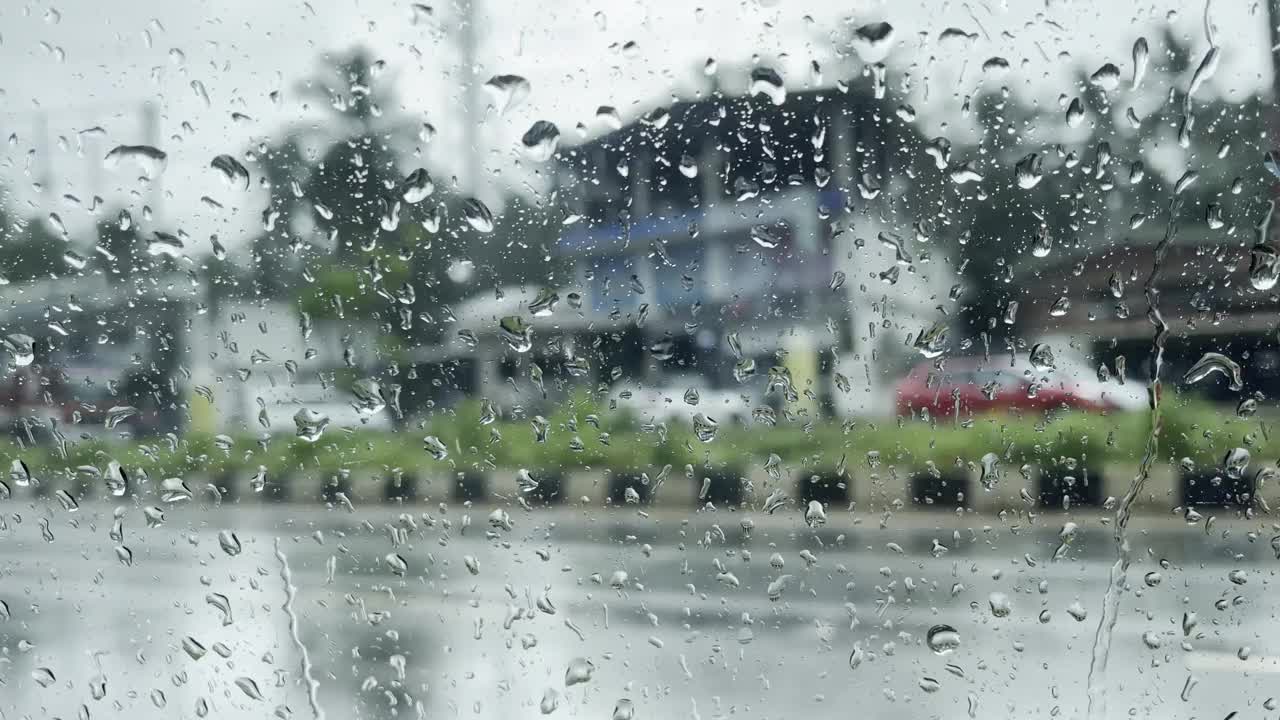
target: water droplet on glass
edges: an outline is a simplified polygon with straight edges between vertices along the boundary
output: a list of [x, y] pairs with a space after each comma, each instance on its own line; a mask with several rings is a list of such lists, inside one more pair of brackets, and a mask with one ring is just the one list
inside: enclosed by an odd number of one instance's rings
[[952, 45], [962, 50], [970, 48], [979, 38], [978, 33], [970, 33], [962, 29], [954, 27], [948, 27], [939, 33], [938, 41], [940, 45]]
[[462, 210], [465, 219], [469, 225], [477, 231], [483, 233], [493, 232], [494, 226], [494, 218], [489, 208], [482, 202], [475, 198], [469, 198], [464, 201]]
[[130, 484], [129, 479], [129, 475], [119, 463], [115, 461], [110, 461], [106, 471], [103, 476], [109, 494], [114, 497], [122, 497], [128, 492]]
[[988, 452], [981, 457], [980, 462], [980, 475], [979, 480], [984, 489], [991, 490], [997, 485], [1000, 479], [1000, 458], [995, 452]]
[[75, 252], [68, 250], [63, 253], [62, 258], [65, 263], [74, 270], [81, 270], [85, 268], [88, 262], [86, 258]]
[[1241, 479], [1244, 475], [1246, 469], [1251, 460], [1251, 453], [1246, 449], [1239, 446], [1228, 451], [1225, 456], [1223, 462], [1224, 471], [1227, 476], [1232, 479]]
[[[531, 91], [531, 84], [523, 77], [511, 74], [495, 75], [484, 84], [484, 89], [492, 96], [496, 108], [500, 115], [521, 104], [529, 95]], [[473, 123], [479, 120], [472, 118]]]
[[1066, 609], [1067, 614], [1077, 621], [1082, 622], [1087, 619], [1087, 611], [1081, 603], [1077, 600], [1072, 602]]
[[864, 62], [873, 63], [878, 62], [886, 58], [891, 50], [895, 41], [895, 28], [887, 22], [878, 22], [859, 26], [853, 34], [852, 45], [859, 56]]
[[446, 445], [438, 438], [434, 436], [426, 436], [424, 439], [424, 448], [429, 455], [434, 459], [439, 461], [444, 460], [448, 457], [448, 450]]
[[402, 577], [408, 572], [408, 565], [406, 559], [402, 556], [396, 553], [389, 553], [384, 557], [384, 561], [387, 567], [394, 575]]
[[1134, 89], [1138, 88], [1141, 84], [1146, 73], [1149, 61], [1149, 48], [1147, 40], [1143, 37], [1139, 37], [1134, 43], [1132, 50], [1133, 70], [1131, 85]]
[[936, 321], [929, 329], [921, 330], [911, 345], [923, 356], [930, 359], [938, 357], [944, 353], [948, 346], [948, 339], [949, 327], [946, 321]]
[[221, 622], [223, 626], [229, 626], [233, 623], [230, 601], [226, 596], [219, 593], [211, 593], [206, 595], [206, 603], [218, 610], [221, 614]]
[[261, 701], [263, 698], [257, 684], [253, 679], [241, 676], [235, 679], [235, 685], [249, 698], [256, 701]]
[[401, 183], [400, 190], [401, 197], [404, 202], [410, 204], [417, 204], [434, 193], [434, 184], [428, 172], [421, 167], [412, 171]]
[[1120, 71], [1118, 67], [1112, 63], [1105, 63], [1089, 76], [1090, 83], [1108, 92], [1112, 91], [1118, 88], [1120, 83]]
[[246, 167], [234, 157], [228, 154], [219, 154], [211, 161], [210, 166], [219, 172], [227, 184], [232, 187], [236, 187], [246, 191], [250, 185], [250, 174]]
[[10, 477], [18, 487], [28, 487], [31, 483], [31, 475], [30, 470], [26, 463], [20, 459], [15, 459], [11, 462], [10, 471]]
[[363, 417], [369, 417], [377, 414], [385, 408], [385, 402], [381, 385], [375, 380], [371, 378], [361, 378], [352, 384], [351, 391], [353, 398], [352, 407]]
[[42, 688], [48, 688], [56, 682], [55, 674], [49, 668], [43, 667], [38, 667], [31, 671], [31, 678]]
[[1011, 611], [1011, 602], [1009, 596], [1002, 592], [996, 591], [989, 594], [988, 601], [992, 616], [999, 618], [1007, 617]]
[[693, 416], [692, 421], [694, 433], [698, 440], [704, 443], [709, 443], [715, 439], [719, 426], [718, 422], [702, 413], [698, 413]]
[[1198, 180], [1199, 175], [1196, 171], [1188, 170], [1181, 175], [1175, 183], [1173, 191], [1175, 195], [1179, 195], [1192, 185]]
[[688, 154], [683, 154], [678, 165], [679, 172], [685, 177], [691, 179], [697, 177], [698, 173], [698, 167], [696, 159]]
[[183, 480], [177, 477], [164, 478], [161, 482], [161, 500], [167, 503], [171, 503], [189, 500], [193, 497], [192, 491], [188, 488]]
[[3, 337], [2, 343], [4, 350], [10, 354], [13, 364], [18, 367], [27, 367], [34, 361], [34, 340], [31, 336], [19, 333], [13, 333]]
[[1084, 119], [1085, 111], [1080, 98], [1076, 97], [1071, 100], [1067, 109], [1065, 117], [1065, 121], [1068, 127], [1075, 128], [1081, 125]]
[[1275, 178], [1280, 178], [1280, 153], [1275, 150], [1269, 150], [1264, 154], [1263, 161], [1264, 168]]
[[966, 161], [952, 168], [949, 172], [949, 177], [953, 183], [960, 185], [966, 184], [972, 182], [980, 182], [984, 179], [984, 175], [979, 172], [970, 161]]
[[542, 714], [547, 715], [553, 713], [558, 709], [560, 702], [560, 693], [553, 688], [548, 687], [544, 692], [539, 704], [539, 709]]
[[161, 256], [175, 258], [181, 257], [184, 247], [182, 239], [172, 234], [159, 231], [154, 231], [152, 240], [147, 245], [147, 254], [154, 257]]
[[182, 642], [183, 649], [192, 660], [200, 660], [207, 652], [207, 648], [192, 636], [185, 636]]
[[749, 92], [753, 95], [762, 94], [769, 98], [774, 105], [781, 105], [785, 103], [787, 94], [781, 77], [777, 71], [768, 67], [756, 67], [751, 70]]
[[560, 299], [559, 295], [553, 290], [549, 288], [541, 288], [533, 300], [528, 307], [530, 314], [535, 317], [548, 317], [554, 313], [556, 306]]
[[1038, 229], [1031, 245], [1031, 252], [1034, 257], [1041, 258], [1046, 257], [1051, 253], [1053, 245], [1051, 236], [1047, 225], [1041, 225]]
[[992, 56], [983, 62], [981, 69], [984, 75], [999, 77], [1008, 73], [1010, 69], [1010, 63], [1006, 58], [998, 56]]
[[768, 225], [762, 224], [756, 224], [750, 230], [750, 237], [756, 244], [762, 248], [771, 250], [777, 248], [782, 241], [782, 239], [774, 229]]
[[928, 630], [926, 640], [928, 647], [936, 654], [940, 656], [948, 655], [957, 649], [961, 643], [960, 636], [957, 630], [950, 625], [940, 624], [932, 627]]
[[1015, 166], [1015, 175], [1018, 186], [1023, 189], [1030, 189], [1039, 184], [1043, 177], [1043, 157], [1037, 153], [1030, 153], [1019, 160]]
[[330, 418], [323, 413], [307, 408], [301, 408], [293, 417], [296, 428], [296, 436], [307, 442], [317, 442], [330, 422]]
[[614, 130], [621, 129], [623, 124], [621, 117], [616, 108], [609, 106], [599, 106], [596, 113], [597, 120], [609, 128]]
[[242, 550], [240, 541], [235, 533], [225, 529], [218, 532], [218, 541], [221, 548], [228, 556], [234, 556], [239, 555]]
[[1056, 368], [1054, 355], [1050, 346], [1046, 343], [1036, 343], [1032, 348], [1029, 354], [1029, 360], [1033, 368], [1038, 372], [1045, 373], [1053, 370]]
[[1184, 611], [1181, 622], [1182, 631], [1184, 636], [1190, 636], [1192, 632], [1198, 624], [1198, 617], [1197, 613], [1190, 611]]
[[577, 657], [570, 660], [566, 669], [565, 676], [565, 686], [568, 687], [590, 681], [595, 668], [593, 664], [585, 658]]
[[1227, 378], [1229, 390], [1238, 391], [1243, 388], [1242, 371], [1240, 365], [1227, 356], [1214, 352], [1206, 352], [1187, 372], [1182, 379], [1185, 384], [1193, 384], [1215, 374], [1222, 374]]
[[548, 160], [555, 154], [560, 137], [560, 131], [554, 123], [544, 120], [538, 120], [524, 133], [521, 139], [525, 154], [532, 160], [536, 162], [544, 162]]
[[1268, 291], [1275, 287], [1280, 277], [1280, 258], [1275, 248], [1270, 242], [1270, 224], [1276, 203], [1272, 200], [1268, 202], [1266, 210], [1255, 226], [1255, 243], [1250, 252], [1250, 263], [1248, 274], [1250, 284], [1255, 290]]
[[634, 720], [635, 714], [633, 702], [627, 698], [621, 698], [616, 703], [612, 716], [612, 720]]
[[68, 512], [75, 512], [79, 508], [78, 503], [74, 497], [64, 489], [60, 488], [54, 491], [54, 495], [64, 510]]
[[865, 653], [860, 644], [856, 643], [849, 657], [848, 664], [851, 669], [857, 669], [862, 663], [865, 657]]
[[817, 500], [811, 500], [808, 504], [804, 517], [806, 523], [810, 528], [815, 528], [826, 523], [826, 513], [823, 504]]
[[1259, 406], [1258, 399], [1251, 397], [1247, 397], [1241, 399], [1236, 408], [1236, 415], [1240, 418], [1247, 418], [1253, 416], [1257, 411]]
[[532, 347], [532, 326], [527, 323], [519, 316], [504, 316], [499, 322], [499, 335], [510, 348], [518, 353], [528, 352]]
[[139, 166], [147, 177], [154, 177], [164, 170], [167, 159], [167, 154], [157, 148], [147, 145], [119, 145], [108, 152], [104, 159], [104, 165], [108, 168], [114, 169], [127, 162], [133, 163]]

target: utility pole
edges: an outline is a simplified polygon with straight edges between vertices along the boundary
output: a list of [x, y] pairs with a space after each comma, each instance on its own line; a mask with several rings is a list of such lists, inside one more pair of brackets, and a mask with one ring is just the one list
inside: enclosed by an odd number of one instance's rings
[[464, 176], [471, 193], [478, 197], [482, 194], [482, 148], [483, 135], [481, 128], [483, 109], [483, 100], [481, 96], [481, 82], [477, 60], [477, 43], [476, 30], [478, 13], [476, 7], [479, 0], [459, 0], [460, 33], [459, 38], [461, 59], [464, 69], [464, 105], [465, 111], [464, 126], [466, 130], [465, 145], [466, 166]]
[[[1263, 121], [1263, 128], [1271, 137], [1272, 147], [1276, 146], [1275, 138], [1280, 132], [1280, 55], [1276, 55], [1280, 50], [1280, 0], [1267, 0], [1266, 20], [1268, 28], [1270, 62], [1272, 69], [1272, 77], [1269, 109]], [[1273, 244], [1280, 242], [1280, 227], [1273, 225], [1270, 231], [1270, 239]], [[1275, 185], [1273, 180], [1272, 197], [1280, 197], [1280, 188]]]
[[[1280, 0], [1267, 0], [1268, 9], [1267, 13], [1268, 31], [1270, 43], [1269, 48], [1273, 73], [1272, 82], [1272, 98], [1273, 105], [1280, 105], [1280, 58], [1277, 54], [1280, 41]], [[1277, 119], [1273, 114], [1273, 120]]]
[[[142, 134], [145, 143], [155, 147], [160, 147], [160, 126], [159, 109], [155, 102], [148, 100], [143, 103], [141, 108]], [[162, 170], [149, 180], [149, 194], [148, 203], [157, 222], [163, 222], [162, 211], [163, 197], [162, 180], [164, 174]]]
[[46, 112], [42, 111], [35, 114], [33, 121], [33, 145], [35, 151], [34, 165], [31, 169], [35, 176], [35, 182], [39, 185], [43, 203], [46, 208], [52, 206], [47, 200], [52, 197], [53, 172], [49, 138], [48, 117]]

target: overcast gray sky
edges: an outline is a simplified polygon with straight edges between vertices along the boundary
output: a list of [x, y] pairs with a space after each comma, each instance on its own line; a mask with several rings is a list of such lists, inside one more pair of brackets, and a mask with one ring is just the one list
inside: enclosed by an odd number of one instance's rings
[[[164, 196], [156, 226], [182, 227], [202, 254], [212, 232], [234, 249], [258, 221], [264, 202], [261, 192], [230, 189], [207, 164], [220, 152], [240, 156], [254, 142], [276, 138], [288, 125], [315, 122], [324, 114], [303, 104], [296, 83], [308, 75], [320, 53], [363, 43], [386, 62], [407, 116], [431, 121], [440, 133], [423, 161], [441, 181], [467, 167], [461, 145], [466, 136], [457, 45], [459, 10], [453, 3], [432, 4], [430, 16], [415, 15], [409, 2], [385, 0], [136, 0], [125, 2], [61, 0], [51, 3], [0, 3], [0, 130], [18, 139], [2, 147], [0, 174], [20, 209], [41, 215], [56, 211], [74, 231], [89, 222], [88, 199], [98, 193], [112, 206], [129, 202], [141, 216], [136, 171], [102, 168], [101, 157], [113, 145], [145, 141], [138, 118], [143, 101], [157, 102], [168, 165], [161, 179]], [[484, 168], [477, 191], [487, 199], [537, 178], [516, 150], [519, 137], [535, 119], [552, 120], [572, 142], [578, 122], [597, 133], [596, 106], [613, 104], [627, 120], [654, 106], [693, 96], [703, 81], [698, 70], [709, 56], [718, 60], [727, 85], [737, 83], [755, 54], [781, 72], [789, 88], [811, 84], [810, 60], [834, 69], [830, 34], [845, 24], [887, 20], [897, 29], [889, 87], [897, 91], [906, 72], [912, 77], [910, 97], [929, 132], [956, 121], [961, 98], [979, 87], [982, 62], [993, 55], [1008, 58], [1012, 69], [1000, 82], [1055, 106], [1059, 95], [1072, 92], [1067, 73], [1076, 61], [1092, 67], [1110, 60], [1129, 77], [1132, 40], [1167, 23], [1204, 52], [1204, 2], [1131, 2], [1120, 0], [934, 2], [930, 0], [827, 2], [820, 0], [731, 0], [561, 3], [476, 0], [479, 77], [508, 72], [528, 77], [533, 90], [524, 104], [502, 116], [481, 117]], [[1271, 74], [1264, 4], [1237, 0], [1214, 0], [1210, 10], [1223, 44], [1221, 66], [1208, 93], [1245, 94], [1269, 85]], [[32, 151], [47, 153], [54, 180], [51, 195], [40, 198], [30, 192]], [[972, 47], [938, 47], [938, 33], [951, 26], [979, 34]], [[76, 132], [95, 125], [107, 132], [80, 151]], [[47, 116], [49, 144], [36, 137], [36, 117]], [[207, 106], [190, 85], [201, 82], [210, 100]], [[201, 204], [202, 195], [219, 201], [222, 211]], [[60, 199], [64, 193], [80, 197], [84, 206]], [[279, 90], [284, 101], [274, 106], [268, 94]], [[232, 113], [252, 119], [234, 123]], [[824, 84], [839, 78], [824, 72]]]

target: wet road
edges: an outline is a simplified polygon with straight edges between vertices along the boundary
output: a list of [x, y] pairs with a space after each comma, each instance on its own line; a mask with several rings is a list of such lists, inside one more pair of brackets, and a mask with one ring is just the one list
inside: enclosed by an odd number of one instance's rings
[[[317, 508], [166, 506], [163, 523], [149, 528], [142, 504], [123, 506], [119, 542], [112, 505], [89, 505], [72, 514], [43, 504], [8, 504], [0, 534], [0, 594], [10, 617], [0, 617], [0, 715], [7, 717], [251, 718], [532, 717], [625, 717], [627, 699], [635, 718], [966, 717], [1084, 717], [1089, 659], [1111, 555], [1109, 529], [1096, 518], [1076, 517], [1080, 530], [1056, 562], [1065, 515], [1013, 520], [914, 513], [889, 518], [832, 512], [825, 527], [809, 529], [798, 512], [639, 515], [634, 509], [533, 511], [509, 508], [510, 530], [486, 508], [381, 507], [350, 512]], [[1124, 594], [1108, 677], [1108, 717], [1263, 717], [1280, 667], [1271, 525], [1223, 515], [1208, 529], [1169, 518], [1135, 520], [1129, 591]], [[931, 626], [953, 626], [960, 644], [940, 655], [925, 641]], [[281, 554], [297, 591], [290, 606], [309, 664], [291, 634]], [[590, 679], [565, 686], [568, 668]], [[317, 684], [313, 708], [305, 674]]]

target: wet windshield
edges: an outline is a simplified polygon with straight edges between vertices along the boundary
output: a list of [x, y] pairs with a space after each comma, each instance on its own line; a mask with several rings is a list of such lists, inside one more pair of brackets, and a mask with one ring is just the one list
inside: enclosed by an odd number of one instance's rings
[[1276, 80], [1280, 1], [836, 2], [777, 0], [563, 4], [376, 0], [190, 3], [15, 0], [0, 9], [0, 514], [0, 719], [53, 718], [699, 718], [1270, 717], [1276, 715], [1273, 570], [1277, 557], [1280, 260], [1271, 221], [1280, 173]]

